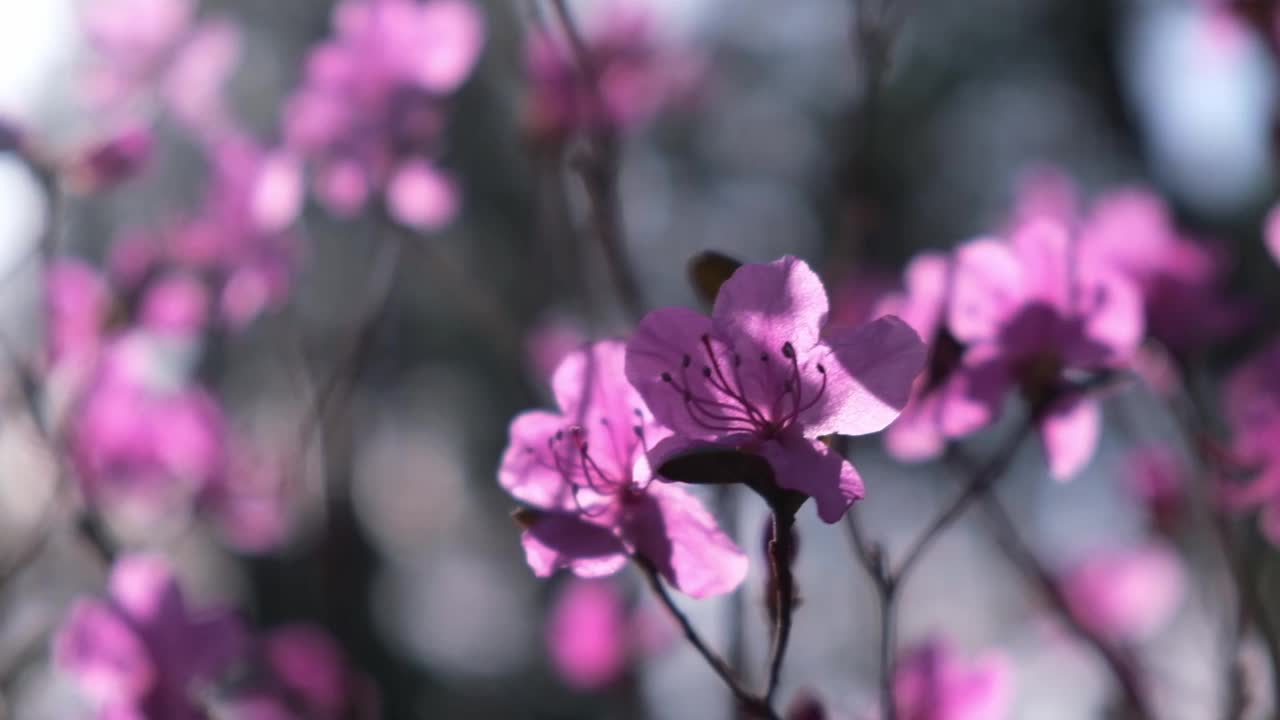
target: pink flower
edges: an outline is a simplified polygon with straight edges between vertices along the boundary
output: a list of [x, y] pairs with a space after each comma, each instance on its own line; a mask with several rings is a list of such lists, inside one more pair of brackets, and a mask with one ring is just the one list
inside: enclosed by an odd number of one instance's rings
[[1001, 720], [1010, 717], [1013, 703], [1013, 669], [1008, 659], [1000, 653], [990, 652], [972, 661], [967, 661], [942, 639], [930, 639], [905, 650], [896, 663], [893, 678], [893, 696], [899, 720]]
[[668, 51], [660, 46], [654, 27], [654, 19], [644, 8], [633, 3], [612, 2], [595, 9], [582, 30], [593, 71], [596, 90], [591, 89], [567, 40], [543, 31], [535, 31], [530, 35], [526, 49], [526, 65], [531, 87], [525, 111], [527, 128], [536, 138], [559, 139], [576, 131], [610, 127], [631, 127], [646, 122], [667, 106], [689, 94], [701, 73], [701, 63], [693, 57]]
[[[378, 702], [375, 690], [370, 682], [354, 670], [333, 638], [318, 627], [298, 624], [274, 628], [262, 639], [261, 655], [266, 672], [277, 687], [278, 698], [295, 712], [285, 717], [313, 720], [371, 720], [376, 717]], [[257, 720], [257, 716], [232, 713], [231, 717]]]
[[828, 523], [837, 522], [865, 490], [855, 467], [817, 438], [832, 434], [860, 435], [879, 431], [895, 419], [907, 402], [912, 384], [925, 361], [925, 347], [913, 329], [893, 316], [822, 336], [828, 309], [826, 291], [814, 272], [800, 259], [785, 257], [772, 263], [743, 265], [721, 287], [710, 318], [686, 308], [668, 308], [651, 312], [642, 320], [627, 348], [626, 375], [658, 420], [677, 434], [654, 450], [656, 457], [668, 457], [682, 450], [710, 443], [760, 455], [770, 463], [778, 486], [815, 498], [819, 516]]
[[1264, 236], [1266, 248], [1274, 259], [1280, 264], [1280, 204], [1276, 204], [1267, 214], [1264, 227]]
[[1187, 484], [1187, 469], [1184, 462], [1177, 452], [1165, 445], [1153, 444], [1130, 451], [1127, 464], [1127, 486], [1131, 494], [1141, 503], [1154, 527], [1164, 533], [1172, 533], [1179, 525], [1185, 509]]
[[1068, 479], [1092, 457], [1100, 429], [1100, 411], [1093, 396], [1078, 384], [1122, 366], [1133, 356], [1143, 336], [1142, 300], [1130, 281], [1077, 251], [1076, 243], [1061, 223], [1036, 219], [1016, 229], [1009, 240], [981, 239], [967, 243], [956, 250], [953, 294], [948, 323], [955, 338], [966, 346], [962, 379], [967, 407], [952, 406], [946, 415], [948, 435], [965, 434], [993, 420], [1000, 412], [1009, 389], [1021, 390], [1039, 430], [1051, 473], [1057, 479]]
[[459, 202], [453, 181], [433, 164], [441, 146], [440, 134], [445, 120], [444, 98], [458, 89], [472, 71], [484, 42], [483, 21], [473, 5], [465, 0], [432, 0], [421, 4], [411, 0], [345, 0], [336, 6], [333, 17], [334, 36], [309, 53], [303, 83], [287, 102], [283, 131], [289, 147], [315, 164], [319, 197], [332, 212], [346, 217], [363, 210], [370, 195], [385, 187], [389, 211], [400, 223], [434, 230], [446, 224], [457, 213]]
[[87, 93], [94, 112], [119, 110], [134, 115], [137, 107], [163, 100], [178, 120], [204, 140], [218, 135], [231, 126], [220, 92], [240, 58], [238, 29], [224, 20], [197, 20], [193, 0], [97, 0], [86, 7], [83, 22], [89, 45], [95, 51], [95, 63], [88, 74]]
[[112, 188], [138, 175], [145, 166], [151, 155], [153, 143], [153, 134], [147, 127], [129, 127], [92, 143], [72, 154], [69, 160], [65, 162], [62, 172], [72, 186], [82, 193], [94, 193]]
[[1105, 550], [1088, 557], [1067, 571], [1064, 576], [1063, 587], [1067, 602], [1073, 615], [1082, 625], [1114, 642], [1127, 643], [1149, 639], [1169, 622], [1179, 607], [1185, 588], [1184, 571], [1175, 553], [1164, 546], [1152, 544], [1123, 550]]
[[189, 607], [166, 561], [154, 555], [128, 555], [116, 561], [109, 579], [108, 600], [82, 599], [76, 603], [54, 639], [54, 656], [58, 666], [73, 677], [103, 720], [125, 717], [164, 718], [168, 720], [200, 720], [206, 717], [203, 698], [224, 680], [234, 665], [245, 657], [248, 646], [247, 633], [235, 617], [221, 610], [197, 611]]
[[875, 306], [872, 317], [894, 315], [907, 322], [929, 345], [929, 359], [924, 373], [915, 379], [911, 399], [899, 418], [889, 426], [884, 436], [886, 449], [900, 461], [917, 461], [935, 458], [944, 450], [947, 439], [944, 429], [948, 424], [943, 415], [954, 408], [964, 412], [966, 404], [954, 397], [961, 387], [955, 376], [964, 350], [945, 326], [951, 283], [951, 262], [945, 255], [927, 252], [914, 258], [905, 270], [905, 291], [888, 295]]
[[47, 315], [47, 356], [51, 365], [71, 364], [86, 369], [96, 362], [103, 340], [113, 301], [111, 291], [106, 281], [94, 268], [79, 260], [60, 257], [52, 262], [45, 279], [45, 304]]
[[1080, 229], [1082, 252], [1092, 255], [1098, 262], [1108, 264], [1132, 280], [1143, 295], [1148, 333], [1175, 351], [1183, 351], [1226, 339], [1241, 330], [1249, 318], [1245, 306], [1226, 298], [1225, 256], [1210, 247], [1186, 237], [1179, 232], [1163, 200], [1150, 191], [1138, 187], [1110, 191], [1096, 200]]
[[499, 483], [518, 500], [535, 510], [521, 514], [526, 528], [522, 540], [529, 565], [542, 578], [565, 566], [581, 577], [597, 577], [618, 571], [630, 554], [643, 557], [677, 588], [696, 598], [729, 592], [742, 582], [747, 569], [747, 557], [717, 526], [713, 518], [695, 497], [678, 486], [654, 481], [646, 447], [664, 434], [635, 390], [624, 379], [624, 344], [610, 339], [568, 355], [555, 373], [551, 383], [561, 412], [529, 411], [516, 417], [510, 427], [510, 440], [499, 470]]
[[1249, 358], [1228, 377], [1224, 401], [1226, 419], [1233, 435], [1226, 471], [1220, 485], [1220, 500], [1228, 509], [1243, 510], [1260, 509], [1260, 527], [1273, 544], [1280, 545], [1280, 343], [1273, 343]]
[[571, 687], [581, 690], [598, 690], [618, 681], [633, 664], [663, 648], [672, 637], [674, 629], [667, 617], [655, 618], [641, 607], [630, 611], [616, 586], [605, 580], [574, 580], [564, 586], [551, 608], [546, 627], [546, 642], [552, 662], [563, 681]]
[[71, 422], [70, 441], [78, 474], [87, 495], [99, 502], [140, 504], [158, 514], [173, 510], [174, 504], [184, 507], [223, 476], [226, 435], [225, 422], [217, 402], [201, 388], [171, 381], [156, 355], [155, 341], [135, 332], [113, 340], [77, 406]]

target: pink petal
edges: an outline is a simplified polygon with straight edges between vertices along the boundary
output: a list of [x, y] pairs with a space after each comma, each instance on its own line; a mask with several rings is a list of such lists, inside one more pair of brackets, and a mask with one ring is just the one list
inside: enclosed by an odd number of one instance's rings
[[459, 212], [460, 201], [457, 189], [453, 181], [437, 169], [423, 161], [412, 161], [402, 164], [390, 181], [387, 192], [389, 209], [393, 217], [402, 223], [428, 231], [440, 229], [449, 223]]
[[1073, 288], [1071, 280], [1075, 269], [1079, 263], [1078, 254], [1073, 251], [1072, 242], [1065, 226], [1060, 222], [1041, 218], [1027, 223], [1014, 231], [1011, 241], [1020, 264], [1022, 285], [1032, 297], [1066, 313], [1071, 306]]
[[103, 603], [93, 600], [81, 600], [74, 605], [54, 640], [54, 656], [59, 666], [72, 675], [85, 694], [101, 705], [130, 705], [144, 696], [155, 683], [157, 671], [144, 644], [124, 619]]
[[690, 597], [702, 598], [725, 594], [737, 588], [745, 578], [748, 567], [747, 556], [718, 526], [714, 518], [696, 497], [678, 485], [652, 481], [643, 495], [626, 502], [622, 524], [623, 537], [635, 548], [635, 553], [648, 559], [672, 585]]
[[860, 326], [843, 331], [829, 339], [830, 352], [819, 359], [825, 370], [827, 384], [819, 402], [799, 417], [806, 436], [815, 437], [830, 434], [861, 435], [879, 431], [896, 419], [908, 402], [914, 381], [923, 368], [928, 349], [913, 329], [897, 317], [886, 316]]
[[159, 622], [168, 622], [186, 615], [186, 606], [170, 564], [162, 556], [149, 554], [134, 554], [121, 557], [114, 565], [108, 583], [112, 600], [136, 623], [143, 625]]
[[331, 162], [321, 169], [317, 190], [322, 201], [331, 212], [340, 217], [352, 217], [363, 208], [371, 191], [371, 180], [363, 168], [354, 161], [345, 160]]
[[250, 213], [255, 227], [269, 234], [282, 231], [296, 220], [302, 208], [304, 191], [301, 165], [293, 155], [286, 151], [274, 151], [263, 158], [251, 192]]
[[938, 253], [923, 253], [913, 258], [904, 272], [906, 288], [904, 292], [888, 295], [879, 301], [869, 317], [874, 318], [886, 315], [895, 315], [908, 324], [923, 338], [932, 338], [940, 324], [950, 290], [951, 263], [945, 255]]
[[419, 39], [416, 72], [416, 79], [423, 87], [438, 93], [449, 93], [458, 88], [470, 73], [484, 45], [484, 21], [473, 4], [464, 0], [433, 0], [421, 8], [419, 19]]
[[622, 568], [627, 562], [626, 547], [608, 529], [586, 522], [573, 515], [565, 513], [540, 513], [521, 538], [527, 562], [537, 577], [548, 577], [561, 568], [567, 568], [580, 577], [589, 578], [610, 575]]
[[556, 457], [549, 446], [555, 435], [564, 430], [567, 421], [562, 416], [543, 411], [529, 411], [517, 415], [512, 421], [509, 432], [509, 442], [501, 462], [498, 475], [500, 485], [519, 501], [538, 508], [571, 510], [574, 506], [572, 488], [565, 476], [558, 468]]
[[628, 659], [625, 632], [626, 618], [622, 597], [611, 583], [600, 581], [573, 581], [566, 585], [556, 601], [547, 620], [546, 641], [553, 664], [563, 680], [571, 687], [587, 690], [603, 688], [617, 679], [625, 668]]
[[209, 307], [209, 297], [204, 285], [195, 278], [182, 273], [159, 279], [147, 291], [143, 299], [140, 314], [142, 324], [155, 331], [191, 336], [203, 329], [208, 319]]
[[[721, 287], [713, 307], [711, 323], [718, 335], [731, 341], [741, 352], [751, 349], [777, 354], [787, 341], [802, 352], [817, 345], [828, 311], [828, 299], [822, 282], [804, 261], [790, 255], [770, 263], [742, 265]], [[739, 344], [746, 340], [745, 348]]]
[[884, 441], [886, 451], [896, 459], [905, 462], [919, 462], [937, 457], [945, 447], [947, 437], [942, 433], [940, 399], [934, 394], [922, 397], [918, 396], [912, 399], [902, 413], [885, 431]]
[[263, 643], [263, 654], [272, 677], [305, 701], [305, 705], [329, 716], [337, 717], [342, 711], [348, 699], [349, 685], [348, 668], [340, 648], [332, 638], [319, 628], [302, 624], [295, 624], [273, 629]]
[[1177, 610], [1185, 591], [1185, 575], [1178, 557], [1172, 550], [1159, 544], [1129, 549], [1103, 551], [1084, 560], [1066, 574], [1063, 589], [1072, 611], [1081, 623], [1110, 639], [1122, 642], [1134, 642], [1148, 639], [1168, 623]]
[[1092, 341], [1100, 344], [1109, 351], [1109, 361], [1126, 361], [1137, 352], [1145, 333], [1145, 313], [1142, 293], [1132, 281], [1113, 273], [1098, 272], [1091, 278], [1087, 277], [1087, 270], [1080, 270], [1086, 276], [1079, 289], [1078, 310], [1085, 320], [1087, 337]]
[[949, 309], [948, 324], [954, 336], [964, 344], [997, 337], [1002, 323], [1024, 298], [1022, 269], [1011, 248], [1004, 243], [993, 239], [981, 239], [967, 243], [956, 250], [952, 300]]
[[692, 417], [686, 405], [683, 393], [662, 378], [667, 372], [678, 382], [704, 396], [720, 401], [722, 396], [704, 386], [701, 375], [696, 372], [681, 374], [684, 357], [702, 347], [701, 337], [710, 333], [711, 321], [705, 316], [687, 308], [672, 307], [651, 311], [641, 321], [627, 345], [625, 368], [626, 378], [641, 396], [656, 419], [678, 433], [695, 437], [714, 437], [716, 433]]
[[1101, 428], [1101, 413], [1096, 400], [1085, 396], [1077, 396], [1058, 401], [1049, 408], [1040, 424], [1040, 434], [1051, 476], [1056, 480], [1064, 481], [1069, 479], [1085, 466], [1092, 457], [1096, 448]]
[[211, 134], [225, 129], [228, 123], [222, 96], [225, 85], [241, 58], [241, 43], [239, 29], [229, 21], [211, 21], [203, 24], [189, 37], [169, 69], [164, 88], [166, 97], [176, 117], [199, 134]]
[[1280, 264], [1280, 204], [1278, 204], [1271, 209], [1266, 218], [1264, 228], [1265, 244], [1273, 259]]
[[774, 471], [776, 483], [781, 487], [801, 492], [813, 498], [820, 518], [828, 524], [838, 522], [855, 502], [864, 496], [865, 490], [863, 483], [855, 468], [844, 458], [821, 442], [796, 436], [787, 436], [764, 444], [760, 452], [770, 463]]

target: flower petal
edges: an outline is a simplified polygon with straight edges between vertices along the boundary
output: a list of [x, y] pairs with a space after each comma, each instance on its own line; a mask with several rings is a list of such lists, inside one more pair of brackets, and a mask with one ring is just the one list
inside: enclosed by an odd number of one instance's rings
[[879, 431], [896, 419], [908, 402], [914, 381], [923, 368], [927, 353], [926, 346], [911, 327], [895, 316], [885, 316], [860, 326], [843, 331], [829, 339], [830, 351], [819, 360], [825, 369], [826, 386], [816, 405], [801, 414], [800, 422], [807, 437], [815, 437], [834, 433], [860, 435]]
[[856, 470], [845, 458], [822, 443], [794, 435], [779, 438], [764, 445], [760, 451], [773, 467], [776, 483], [781, 487], [804, 493], [814, 499], [819, 517], [825, 522], [831, 524], [839, 521], [856, 500], [861, 499], [865, 493], [864, 485]]
[[[625, 376], [643, 399], [657, 421], [678, 433], [698, 438], [716, 437], [715, 418], [708, 415], [694, 416], [685, 400], [685, 390], [710, 403], [723, 403], [729, 398], [707, 385], [699, 371], [684, 366], [684, 358], [696, 356], [701, 359], [706, 357], [702, 338], [710, 334], [711, 322], [706, 316], [686, 308], [670, 307], [647, 313], [634, 332], [626, 347]], [[663, 377], [670, 377], [673, 382], [669, 382]]]
[[537, 577], [548, 577], [560, 568], [568, 568], [580, 577], [598, 577], [612, 574], [625, 565], [627, 557], [625, 545], [607, 529], [587, 522], [568, 513], [546, 513], [537, 515], [530, 527], [521, 536], [527, 562]]
[[717, 334], [737, 344], [746, 339], [761, 351], [776, 353], [789, 341], [797, 350], [806, 350], [816, 345], [828, 315], [828, 298], [821, 280], [803, 260], [790, 256], [785, 256], [769, 264], [750, 264], [742, 266], [721, 287], [712, 311], [712, 324]]
[[691, 597], [702, 598], [724, 594], [736, 589], [746, 577], [748, 562], [746, 555], [718, 526], [714, 518], [696, 497], [677, 485], [653, 481], [646, 492], [626, 507], [621, 526], [623, 536], [634, 548], [635, 553], [648, 559], [672, 585]]
[[1079, 395], [1061, 400], [1051, 405], [1040, 423], [1040, 434], [1051, 476], [1056, 480], [1063, 481], [1068, 480], [1086, 465], [1093, 455], [1097, 445], [1101, 424], [1100, 410], [1095, 400], [1087, 396]]
[[74, 605], [54, 641], [54, 655], [59, 666], [73, 675], [82, 691], [100, 705], [131, 705], [146, 694], [155, 682], [156, 672], [146, 647], [125, 619], [103, 603], [95, 600], [81, 600]]
[[574, 507], [572, 488], [562, 471], [552, 445], [555, 435], [563, 430], [566, 422], [562, 416], [543, 411], [529, 411], [517, 415], [510, 424], [509, 443], [504, 453], [498, 473], [499, 483], [516, 499], [538, 508], [567, 510]]
[[1003, 321], [1024, 297], [1024, 289], [1021, 267], [1016, 256], [1008, 245], [998, 240], [988, 238], [969, 242], [956, 249], [952, 299], [948, 313], [948, 324], [954, 336], [963, 343], [996, 338]]

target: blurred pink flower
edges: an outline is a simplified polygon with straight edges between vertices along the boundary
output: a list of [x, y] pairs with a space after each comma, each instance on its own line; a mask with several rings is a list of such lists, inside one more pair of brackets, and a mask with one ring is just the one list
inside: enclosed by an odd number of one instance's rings
[[1187, 469], [1184, 461], [1174, 449], [1166, 445], [1154, 444], [1136, 449], [1129, 453], [1126, 465], [1127, 489], [1145, 510], [1152, 525], [1161, 532], [1172, 533], [1180, 524], [1186, 503], [1187, 479]]
[[857, 326], [874, 319], [880, 315], [876, 310], [886, 297], [897, 294], [900, 290], [897, 279], [890, 273], [879, 268], [860, 268], [837, 278], [832, 284], [829, 317], [824, 333], [830, 333], [843, 328]]
[[1224, 413], [1232, 435], [1228, 456], [1223, 459], [1219, 489], [1221, 503], [1229, 509], [1240, 511], [1260, 509], [1260, 528], [1273, 544], [1280, 545], [1280, 343], [1273, 342], [1247, 359], [1228, 376], [1224, 394]]
[[1166, 626], [1178, 609], [1185, 591], [1186, 578], [1181, 562], [1173, 551], [1163, 545], [1152, 544], [1133, 548], [1100, 550], [1079, 562], [1063, 575], [1063, 590], [1073, 616], [1084, 626], [1113, 642], [1130, 643], [1147, 640]]
[[948, 324], [956, 339], [967, 346], [964, 355], [963, 390], [949, 406], [945, 419], [948, 435], [961, 435], [989, 423], [1000, 413], [1008, 390], [1021, 390], [1039, 430], [1051, 473], [1058, 480], [1069, 479], [1091, 459], [1100, 433], [1100, 410], [1092, 394], [1077, 383], [1129, 363], [1143, 336], [1142, 298], [1129, 280], [1078, 251], [1076, 241], [1061, 223], [1038, 218], [1016, 229], [1008, 240], [982, 239], [969, 242], [957, 249]]
[[136, 332], [113, 339], [76, 407], [71, 421], [70, 438], [73, 458], [86, 496], [106, 504], [125, 503], [162, 514], [187, 505], [223, 476], [226, 435], [225, 421], [218, 403], [200, 387], [169, 381], [166, 369], [156, 367], [155, 351], [147, 345], [153, 341]]
[[1003, 720], [1011, 716], [1014, 692], [1012, 665], [1002, 653], [990, 652], [972, 661], [967, 661], [942, 639], [930, 639], [905, 650], [895, 665], [893, 680], [893, 696], [899, 720]]
[[52, 366], [72, 364], [85, 371], [95, 363], [102, 345], [113, 302], [111, 290], [106, 280], [95, 268], [80, 260], [71, 258], [58, 258], [53, 261], [46, 273], [44, 290], [46, 314], [46, 349], [48, 361]]
[[468, 0], [342, 0], [333, 11], [334, 36], [310, 51], [302, 84], [289, 99], [285, 108], [284, 133], [288, 147], [315, 165], [317, 191], [322, 202], [335, 214], [346, 216], [362, 211], [372, 193], [386, 188], [388, 212], [400, 223], [426, 229], [440, 228], [457, 213], [459, 202], [454, 182], [433, 164], [441, 149], [446, 96], [456, 91], [471, 73], [484, 42], [483, 19]]
[[630, 609], [617, 586], [608, 581], [574, 579], [563, 586], [551, 608], [546, 627], [546, 642], [553, 665], [565, 683], [578, 690], [598, 690], [618, 681], [627, 670], [648, 657], [668, 648], [676, 632], [668, 616], [657, 614], [649, 604]]
[[64, 162], [61, 172], [72, 188], [82, 193], [91, 194], [112, 188], [138, 175], [146, 165], [152, 153], [153, 136], [149, 127], [131, 126], [89, 144], [74, 153]]
[[82, 599], [75, 604], [54, 639], [54, 657], [58, 666], [72, 677], [103, 720], [122, 718], [163, 718], [167, 720], [201, 720], [206, 717], [203, 697], [227, 678], [233, 667], [246, 656], [250, 644], [246, 630], [232, 614], [221, 610], [196, 611], [189, 607], [166, 560], [151, 555], [127, 555], [117, 560], [110, 574], [108, 599]]
[[88, 73], [86, 88], [89, 103], [95, 112], [118, 112], [132, 116], [162, 100], [177, 119], [204, 141], [217, 136], [232, 126], [220, 93], [240, 57], [239, 30], [225, 20], [197, 19], [193, 0], [97, 0], [87, 5], [82, 19], [87, 39], [96, 58]]
[[693, 495], [674, 484], [654, 482], [647, 447], [665, 432], [652, 418], [639, 395], [625, 382], [623, 368], [625, 347], [621, 341], [607, 339], [568, 355], [554, 374], [552, 387], [562, 412], [528, 411], [512, 420], [509, 443], [499, 470], [499, 483], [517, 499], [534, 509], [520, 515], [526, 528], [522, 540], [530, 567], [542, 578], [565, 566], [581, 577], [597, 577], [618, 571], [630, 554], [644, 557], [674, 586], [694, 598], [728, 593], [741, 583], [747, 571], [747, 558]]
[[[286, 717], [310, 720], [371, 720], [377, 716], [378, 702], [374, 688], [368, 680], [353, 669], [334, 639], [318, 627], [300, 624], [277, 627], [262, 637], [261, 653], [266, 672], [277, 687], [277, 695], [294, 713]], [[233, 715], [234, 719], [257, 720], [257, 716]]]
[[955, 397], [962, 387], [956, 376], [964, 349], [950, 333], [945, 323], [951, 288], [951, 260], [939, 253], [923, 253], [914, 258], [905, 270], [905, 290], [885, 296], [876, 306], [871, 317], [895, 315], [909, 325], [928, 343], [929, 353], [925, 370], [914, 382], [911, 399], [901, 415], [887, 429], [884, 437], [886, 450], [901, 461], [919, 461], [937, 457], [943, 450], [947, 441], [945, 414], [954, 407], [965, 410], [964, 401]]
[[807, 264], [791, 256], [770, 263], [742, 265], [720, 288], [710, 318], [692, 310], [675, 307], [652, 311], [642, 319], [627, 347], [626, 376], [657, 418], [676, 434], [654, 447], [654, 460], [709, 443], [762, 455], [772, 466], [778, 486], [813, 497], [824, 522], [836, 523], [865, 490], [854, 466], [817, 438], [830, 434], [863, 435], [881, 430], [900, 414], [925, 360], [925, 346], [912, 328], [893, 316], [822, 336], [829, 308], [825, 288]]
[[642, 124], [672, 104], [691, 94], [703, 73], [701, 61], [687, 51], [683, 53], [660, 45], [651, 11], [636, 3], [615, 1], [596, 7], [581, 30], [593, 75], [588, 81], [567, 39], [546, 31], [533, 31], [526, 42], [526, 64], [530, 85], [525, 114], [526, 127], [535, 138], [556, 140], [578, 131], [604, 127], [621, 128]]

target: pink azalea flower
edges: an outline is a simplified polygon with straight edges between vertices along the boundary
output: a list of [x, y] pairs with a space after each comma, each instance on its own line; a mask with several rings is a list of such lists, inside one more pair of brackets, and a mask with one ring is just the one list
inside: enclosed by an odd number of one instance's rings
[[373, 192], [386, 188], [389, 213], [403, 224], [428, 229], [440, 228], [457, 214], [459, 202], [454, 182], [432, 163], [439, 153], [445, 112], [444, 99], [460, 87], [475, 65], [484, 41], [483, 20], [468, 0], [344, 0], [335, 7], [333, 19], [334, 36], [310, 52], [303, 82], [286, 104], [284, 127], [285, 140], [292, 149], [316, 165], [318, 196], [333, 213], [348, 217], [362, 210]]
[[108, 599], [82, 599], [76, 603], [54, 639], [54, 657], [59, 667], [73, 678], [103, 720], [119, 718], [164, 718], [168, 720], [202, 720], [206, 715], [203, 698], [226, 678], [235, 665], [244, 658], [249, 647], [246, 631], [232, 614], [219, 610], [198, 611], [189, 607], [166, 560], [150, 555], [128, 555], [117, 560], [110, 574]]
[[969, 662], [960, 656], [953, 647], [939, 639], [930, 639], [905, 650], [896, 663], [893, 678], [893, 696], [899, 720], [1003, 720], [1010, 717], [1013, 703], [1013, 667], [1003, 654], [991, 652]]
[[822, 335], [829, 308], [825, 288], [807, 264], [791, 256], [770, 263], [743, 265], [721, 287], [710, 318], [687, 308], [668, 308], [651, 312], [642, 320], [627, 347], [626, 375], [658, 420], [676, 433], [653, 451], [656, 459], [709, 443], [763, 456], [771, 464], [777, 486], [815, 498], [819, 516], [828, 523], [837, 522], [865, 490], [855, 467], [817, 438], [831, 434], [860, 435], [880, 431], [899, 415], [925, 360], [925, 347], [914, 330], [896, 317], [884, 317], [859, 326]]
[[666, 647], [674, 631], [669, 619], [644, 612], [647, 605], [630, 611], [617, 587], [605, 580], [574, 580], [563, 587], [552, 606], [546, 625], [546, 642], [553, 665], [565, 683], [578, 690], [596, 690], [605, 688], [617, 681], [638, 661]]
[[702, 72], [700, 61], [690, 55], [673, 52], [662, 47], [656, 33], [655, 20], [645, 8], [634, 3], [614, 2], [601, 6], [588, 16], [582, 32], [594, 73], [595, 91], [589, 86], [567, 40], [542, 30], [531, 33], [526, 49], [526, 64], [531, 89], [525, 111], [527, 128], [536, 138], [559, 139], [577, 131], [608, 127], [630, 127], [646, 122], [670, 105], [689, 95]]
[[1093, 396], [1074, 383], [1119, 367], [1130, 360], [1143, 337], [1142, 299], [1131, 283], [1110, 268], [1094, 262], [1078, 251], [1074, 240], [1060, 223], [1037, 219], [1015, 230], [1009, 240], [983, 239], [970, 242], [956, 250], [953, 294], [948, 323], [954, 337], [966, 346], [963, 375], [965, 407], [954, 406], [946, 415], [948, 435], [966, 434], [992, 420], [1000, 413], [1007, 391], [1018, 388], [1027, 401], [1040, 433], [1051, 473], [1057, 479], [1068, 479], [1092, 457], [1100, 429], [1100, 410]]
[[947, 329], [945, 323], [951, 283], [951, 262], [946, 256], [935, 253], [925, 253], [914, 258], [905, 270], [905, 291], [886, 296], [876, 306], [872, 316], [896, 315], [913, 328], [929, 344], [929, 359], [925, 371], [914, 382], [911, 399], [899, 418], [888, 427], [884, 436], [886, 449], [895, 457], [904, 461], [920, 461], [937, 457], [946, 446], [944, 413], [955, 408], [963, 411], [966, 405], [954, 397], [961, 387], [956, 377], [963, 349]]
[[1124, 550], [1106, 550], [1087, 557], [1066, 572], [1063, 579], [1065, 597], [1073, 615], [1081, 624], [1111, 641], [1121, 643], [1139, 642], [1150, 638], [1170, 621], [1180, 605], [1185, 589], [1186, 580], [1182, 566], [1176, 554], [1167, 547], [1153, 544]]
[[1145, 509], [1153, 526], [1164, 533], [1172, 533], [1180, 523], [1186, 505], [1187, 469], [1183, 460], [1175, 450], [1165, 445], [1154, 444], [1136, 449], [1129, 454], [1127, 465], [1127, 488]]
[[526, 527], [522, 540], [527, 560], [537, 576], [544, 577], [563, 567], [582, 577], [599, 577], [619, 570], [629, 554], [643, 557], [676, 587], [693, 598], [730, 592], [744, 580], [748, 560], [695, 497], [679, 486], [653, 481], [647, 446], [664, 434], [635, 390], [624, 381], [624, 343], [609, 339], [568, 355], [553, 376], [552, 387], [561, 412], [532, 411], [516, 416], [510, 427], [510, 440], [498, 473], [502, 487], [535, 511], [523, 514]]
[[1220, 341], [1238, 333], [1249, 318], [1244, 306], [1227, 298], [1225, 291], [1225, 258], [1211, 247], [1186, 237], [1179, 232], [1163, 200], [1146, 189], [1132, 188], [1111, 191], [1095, 201], [1080, 230], [1081, 252], [1093, 255], [1098, 262], [1111, 265], [1133, 281], [1143, 295], [1148, 333], [1176, 352]]
[[1280, 381], [1280, 343], [1272, 343], [1248, 359], [1229, 376], [1226, 386], [1224, 403], [1226, 419], [1233, 435], [1225, 476], [1220, 485], [1220, 501], [1228, 508], [1238, 510], [1260, 509], [1260, 527], [1273, 544], [1280, 545]]
[[87, 495], [100, 502], [137, 504], [160, 514], [188, 504], [223, 476], [226, 435], [225, 420], [215, 400], [199, 387], [170, 383], [163, 369], [154, 367], [156, 361], [148, 339], [139, 334], [127, 334], [113, 341], [85, 392], [79, 399], [71, 422], [70, 439], [77, 472]]
[[197, 20], [193, 0], [98, 0], [86, 6], [82, 24], [96, 59], [88, 74], [86, 91], [94, 111], [121, 111], [136, 115], [136, 108], [164, 101], [177, 120], [204, 140], [216, 136], [231, 126], [220, 92], [240, 58], [239, 30], [224, 20]]
[[1280, 204], [1276, 204], [1269, 212], [1266, 217], [1264, 228], [1264, 237], [1266, 246], [1273, 259], [1280, 263]]
[[138, 175], [145, 166], [151, 155], [153, 143], [153, 134], [148, 128], [133, 126], [91, 143], [73, 154], [64, 164], [62, 173], [77, 191], [88, 194], [110, 189]]
[[[377, 716], [378, 700], [372, 684], [353, 669], [334, 639], [318, 627], [296, 624], [273, 629], [262, 640], [261, 655], [266, 673], [276, 687], [277, 700], [293, 711], [284, 717], [311, 720], [370, 720]], [[229, 715], [240, 720], [264, 720], [265, 716], [243, 711]]]

